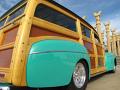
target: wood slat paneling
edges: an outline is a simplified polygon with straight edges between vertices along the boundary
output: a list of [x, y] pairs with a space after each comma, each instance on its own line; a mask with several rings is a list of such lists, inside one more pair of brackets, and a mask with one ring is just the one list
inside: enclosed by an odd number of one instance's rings
[[91, 69], [94, 69], [96, 67], [95, 58], [96, 57], [90, 57]]
[[100, 46], [96, 45], [97, 49], [97, 54], [99, 55], [103, 55], [103, 51], [101, 50], [103, 50], [102, 46]]
[[54, 36], [67, 37], [72, 39], [76, 39], [73, 37], [72, 37], [58, 33], [45, 29], [35, 26], [32, 26], [30, 34], [30, 37], [34, 37], [47, 36]]
[[10, 66], [12, 55], [13, 49], [11, 48], [9, 49], [1, 50], [0, 53], [0, 67], [5, 68], [9, 68]]
[[84, 45], [88, 51], [90, 55], [91, 54], [94, 54], [93, 44], [92, 43], [85, 40], [83, 40]]
[[7, 44], [15, 41], [17, 35], [18, 29], [18, 27], [14, 27], [14, 28], [5, 32], [4, 33], [4, 38], [2, 44]]

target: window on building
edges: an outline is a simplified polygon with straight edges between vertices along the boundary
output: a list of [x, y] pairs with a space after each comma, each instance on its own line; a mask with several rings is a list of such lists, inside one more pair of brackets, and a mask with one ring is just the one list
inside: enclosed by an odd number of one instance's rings
[[35, 17], [45, 20], [50, 22], [64, 27], [73, 31], [76, 31], [76, 21], [73, 19], [69, 17], [68, 16], [61, 13], [49, 7], [42, 4], [39, 4], [36, 9], [35, 13]]
[[0, 22], [0, 26], [1, 28], [4, 24], [6, 20], [6, 18], [1, 21]]
[[91, 30], [82, 24], [81, 23], [81, 27], [82, 33], [83, 35], [89, 38], [91, 37]]
[[22, 7], [18, 9], [10, 15], [9, 20], [8, 18], [8, 22], [14, 19], [22, 14], [23, 14], [23, 13], [25, 9], [25, 5], [23, 6]]

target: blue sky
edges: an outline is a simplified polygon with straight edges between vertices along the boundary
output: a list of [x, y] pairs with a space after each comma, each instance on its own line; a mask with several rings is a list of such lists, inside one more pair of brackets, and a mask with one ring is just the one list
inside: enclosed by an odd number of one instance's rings
[[[120, 6], [119, 3], [120, 5], [120, 0], [54, 0], [57, 2], [68, 8], [77, 14], [82, 17], [83, 16], [87, 16], [86, 22], [87, 21], [94, 26], [95, 24], [95, 19], [93, 15], [93, 12], [98, 11], [102, 11], [102, 15], [101, 17], [102, 23], [104, 23], [108, 21], [112, 22], [111, 23], [111, 28], [116, 28], [118, 32], [119, 30], [120, 32], [120, 9], [119, 11]], [[19, 1], [21, 0], [0, 0], [0, 13], [1, 11], [0, 15], [1, 15], [7, 10], [10, 8]], [[102, 30], [104, 30], [105, 29], [103, 25], [102, 26]]]

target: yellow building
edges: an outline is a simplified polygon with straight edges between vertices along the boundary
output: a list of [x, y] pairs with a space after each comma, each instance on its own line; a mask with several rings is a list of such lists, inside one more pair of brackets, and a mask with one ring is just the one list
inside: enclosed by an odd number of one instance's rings
[[[108, 52], [112, 52], [113, 53], [117, 56], [120, 56], [120, 34], [118, 33], [116, 33], [116, 29], [110, 30], [110, 22], [109, 22], [105, 24], [106, 34], [107, 42], [107, 46], [106, 47], [108, 51]], [[112, 33], [112, 36], [109, 34]]]
[[111, 33], [113, 33], [111, 37], [111, 50], [116, 56], [120, 56], [120, 34], [116, 34], [115, 32], [115, 31]]

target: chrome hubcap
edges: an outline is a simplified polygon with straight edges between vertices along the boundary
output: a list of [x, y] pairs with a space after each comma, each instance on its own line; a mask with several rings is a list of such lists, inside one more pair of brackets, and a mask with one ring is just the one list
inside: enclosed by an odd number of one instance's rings
[[81, 88], [84, 84], [86, 80], [86, 73], [84, 65], [82, 63], [78, 63], [73, 74], [73, 79], [74, 83], [77, 88]]
[[116, 70], [116, 66], [114, 66], [114, 70]]

